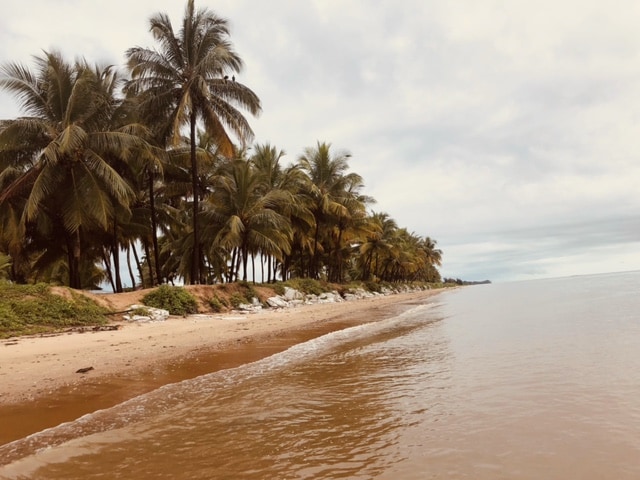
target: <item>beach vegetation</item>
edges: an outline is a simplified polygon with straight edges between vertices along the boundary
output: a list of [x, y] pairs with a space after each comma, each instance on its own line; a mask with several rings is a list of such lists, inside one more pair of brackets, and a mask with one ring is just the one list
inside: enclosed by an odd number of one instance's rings
[[70, 289], [59, 289], [56, 293], [49, 284], [18, 285], [6, 282], [0, 282], [0, 338], [7, 338], [15, 336], [54, 332], [76, 327], [104, 325], [107, 321], [108, 309], [100, 306], [88, 298]]
[[185, 288], [166, 285], [161, 285], [143, 296], [143, 303], [148, 306], [167, 310], [172, 315], [184, 315], [197, 313], [198, 309], [198, 304], [196, 298], [188, 291]]
[[142, 307], [136, 307], [138, 308], [131, 309], [128, 313], [129, 315], [140, 316], [150, 316], [151, 312], [148, 308]]
[[225, 301], [215, 296], [212, 297], [208, 299], [208, 304], [211, 311], [217, 313], [225, 311], [228, 306]]
[[230, 296], [229, 301], [233, 308], [238, 308], [240, 305], [245, 304], [249, 304], [250, 302], [243, 294], [238, 292], [235, 292]]

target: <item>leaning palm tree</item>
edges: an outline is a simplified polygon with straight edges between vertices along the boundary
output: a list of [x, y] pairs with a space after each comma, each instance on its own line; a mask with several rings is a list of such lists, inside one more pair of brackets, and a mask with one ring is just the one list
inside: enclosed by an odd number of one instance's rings
[[[0, 205], [17, 205], [22, 201], [21, 221], [24, 226], [55, 243], [66, 253], [69, 285], [75, 288], [82, 288], [82, 266], [87, 264], [88, 257], [83, 254], [83, 234], [91, 229], [107, 229], [116, 205], [126, 209], [133, 195], [132, 189], [112, 167], [109, 162], [114, 156], [125, 157], [138, 142], [138, 137], [127, 132], [109, 130], [109, 116], [113, 113], [114, 101], [107, 93], [103, 83], [114, 81], [112, 68], [92, 68], [83, 59], [74, 64], [66, 63], [59, 53], [45, 53], [41, 57], [35, 57], [36, 71], [15, 63], [6, 64], [1, 68], [0, 87], [12, 93], [17, 97], [26, 116], [3, 122], [0, 131], [0, 156], [5, 163], [11, 161], [14, 172], [19, 172], [0, 193]], [[53, 257], [45, 255], [41, 259]]]
[[234, 143], [228, 132], [232, 133], [243, 143], [252, 139], [253, 133], [246, 119], [237, 107], [244, 108], [254, 115], [261, 111], [260, 101], [254, 92], [234, 79], [233, 74], [240, 73], [243, 63], [229, 41], [229, 29], [227, 20], [219, 17], [207, 9], [195, 9], [194, 0], [188, 0], [180, 31], [175, 32], [167, 15], [162, 13], [154, 15], [150, 20], [150, 29], [159, 46], [159, 50], [137, 47], [127, 50], [128, 65], [132, 78], [127, 87], [128, 92], [139, 97], [141, 110], [155, 126], [158, 137], [164, 139], [168, 146], [179, 145], [182, 140], [183, 128], [187, 127], [190, 147], [192, 193], [193, 260], [189, 281], [198, 284], [200, 280], [201, 247], [198, 221], [199, 205], [201, 193], [198, 188], [198, 170], [196, 158], [196, 133], [198, 121], [201, 120], [208, 134], [215, 139], [221, 153], [230, 158], [234, 156]]

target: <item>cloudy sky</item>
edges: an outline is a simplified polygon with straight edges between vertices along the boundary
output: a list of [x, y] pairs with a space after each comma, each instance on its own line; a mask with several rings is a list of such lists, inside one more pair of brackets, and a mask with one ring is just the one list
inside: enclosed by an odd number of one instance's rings
[[[443, 275], [467, 279], [504, 281], [640, 269], [640, 2], [605, 0], [455, 0], [196, 0], [197, 7], [207, 7], [230, 20], [234, 45], [247, 64], [238, 79], [255, 91], [263, 102], [263, 115], [251, 121], [258, 143], [269, 142], [286, 151], [288, 160], [293, 162], [305, 147], [324, 141], [351, 152], [350, 168], [365, 178], [365, 192], [378, 200], [372, 209], [389, 213], [400, 225], [417, 234], [434, 238], [444, 253]], [[177, 26], [187, 0], [0, 0], [0, 62], [16, 61], [30, 64], [32, 55], [56, 48], [70, 59], [81, 56], [91, 61], [122, 65], [126, 48], [153, 45], [147, 19], [156, 12], [166, 12]], [[0, 92], [0, 119], [19, 115], [15, 100]]]

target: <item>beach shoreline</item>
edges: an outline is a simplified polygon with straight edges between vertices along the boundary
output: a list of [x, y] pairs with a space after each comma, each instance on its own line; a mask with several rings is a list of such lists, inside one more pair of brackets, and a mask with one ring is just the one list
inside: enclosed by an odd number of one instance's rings
[[443, 290], [430, 290], [367, 298], [347, 302], [307, 305], [283, 309], [266, 309], [258, 313], [244, 314], [236, 313], [191, 315], [185, 318], [172, 316], [167, 321], [142, 323], [116, 322], [118, 329], [67, 333], [48, 336], [21, 337], [0, 342], [0, 423], [4, 424], [0, 437], [0, 445], [102, 408], [107, 408], [164, 385], [260, 359], [303, 341], [337, 330], [382, 319], [422, 303]]

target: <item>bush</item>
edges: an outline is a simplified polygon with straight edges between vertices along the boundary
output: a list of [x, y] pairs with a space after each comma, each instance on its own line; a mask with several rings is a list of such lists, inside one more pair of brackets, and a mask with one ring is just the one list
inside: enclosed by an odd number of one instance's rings
[[320, 295], [321, 294], [332, 290], [326, 282], [321, 282], [321, 281], [308, 278], [298, 278], [294, 279], [286, 280], [285, 285], [295, 289], [303, 293], [308, 294]]
[[285, 287], [284, 283], [281, 282], [277, 282], [277, 283], [271, 285], [272, 288], [274, 292], [278, 295], [284, 295], [285, 291]]
[[208, 300], [208, 302], [210, 307], [212, 311], [218, 313], [224, 311], [226, 307], [225, 303], [217, 297], [213, 297]]
[[370, 292], [375, 293], [380, 293], [382, 290], [382, 286], [377, 282], [372, 281], [368, 281], [364, 283], [364, 288]]
[[105, 316], [108, 310], [99, 306], [86, 297], [70, 290], [68, 298], [53, 293], [48, 285], [44, 284], [28, 285], [18, 285], [0, 282], [0, 338], [58, 331], [70, 327], [106, 324], [107, 320]]
[[193, 313], [197, 313], [198, 308], [196, 298], [185, 289], [181, 287], [173, 287], [166, 285], [162, 285], [155, 290], [145, 295], [142, 300], [144, 304], [151, 307], [164, 309], [173, 315], [185, 315]]
[[[239, 281], [239, 285], [244, 291], [244, 296], [246, 299], [259, 298], [259, 295], [254, 286], [245, 281], [241, 281], [240, 283]], [[247, 303], [251, 303], [249, 302], [244, 302]]]
[[249, 304], [251, 303], [245, 296], [240, 293], [233, 293], [230, 298], [229, 300], [233, 308], [237, 308], [242, 304]]

